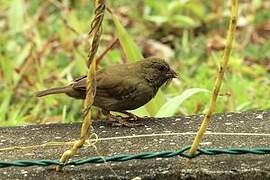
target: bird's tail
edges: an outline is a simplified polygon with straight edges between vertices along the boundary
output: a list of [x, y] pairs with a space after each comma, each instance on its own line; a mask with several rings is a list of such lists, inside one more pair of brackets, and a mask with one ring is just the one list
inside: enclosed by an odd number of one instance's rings
[[69, 88], [70, 87], [56, 87], [58, 88], [53, 88], [41, 91], [36, 92], [36, 97], [40, 97], [53, 94], [66, 93], [68, 92]]

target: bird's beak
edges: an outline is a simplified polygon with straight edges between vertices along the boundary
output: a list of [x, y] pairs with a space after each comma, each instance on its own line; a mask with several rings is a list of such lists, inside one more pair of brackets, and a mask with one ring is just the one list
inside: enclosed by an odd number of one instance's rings
[[172, 69], [167, 73], [167, 77], [170, 79], [175, 78], [179, 78], [178, 74], [173, 70]]

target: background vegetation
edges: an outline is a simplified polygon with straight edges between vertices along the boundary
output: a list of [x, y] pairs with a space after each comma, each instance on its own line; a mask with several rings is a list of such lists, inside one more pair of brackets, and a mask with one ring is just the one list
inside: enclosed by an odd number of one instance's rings
[[[11, 1], [0, 1], [0, 126], [16, 125], [30, 123], [72, 122], [82, 120], [81, 113], [82, 102], [68, 98], [64, 95], [56, 96], [50, 96], [40, 99], [33, 97], [34, 92], [48, 88], [66, 84], [74, 78], [86, 74], [86, 68], [85, 64], [88, 51], [88, 43], [87, 34], [89, 30], [90, 18], [93, 14], [90, 0], [34, 0], [9, 0]], [[108, 0], [108, 5], [114, 10], [119, 21], [113, 20], [111, 15], [107, 12], [103, 25], [103, 32], [99, 55], [119, 36], [121, 43], [114, 46], [104, 57], [100, 63], [100, 69], [115, 63], [124, 63], [130, 60], [126, 48], [134, 40], [145, 57], [154, 55], [165, 58], [179, 74], [181, 78], [164, 87], [153, 102], [135, 112], [140, 115], [162, 116], [196, 114], [204, 112], [210, 96], [209, 92], [212, 88], [214, 80], [224, 47], [229, 15], [229, 1], [215, 0], [211, 1], [187, 0], [163, 0], [159, 1], [147, 0], [128, 1], [120, 0], [116, 1]], [[243, 0], [239, 6], [239, 19], [233, 51], [220, 96], [217, 109], [218, 112], [255, 110], [270, 108], [270, 0]], [[97, 118], [100, 111], [95, 110]]]

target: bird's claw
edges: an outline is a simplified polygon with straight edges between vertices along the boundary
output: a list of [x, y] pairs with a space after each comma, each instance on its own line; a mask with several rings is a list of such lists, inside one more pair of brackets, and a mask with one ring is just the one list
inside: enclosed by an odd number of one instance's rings
[[145, 117], [140, 117], [136, 115], [129, 113], [131, 114], [126, 114], [129, 116], [125, 117], [122, 117], [122, 119], [125, 119], [127, 121], [137, 121], [144, 120]]
[[[131, 120], [120, 116], [116, 116], [115, 118], [111, 118], [109, 119], [109, 123], [113, 126], [123, 126], [132, 128], [140, 126], [141, 126], [145, 125], [141, 123], [128, 122]], [[132, 121], [134, 121], [133, 119]]]

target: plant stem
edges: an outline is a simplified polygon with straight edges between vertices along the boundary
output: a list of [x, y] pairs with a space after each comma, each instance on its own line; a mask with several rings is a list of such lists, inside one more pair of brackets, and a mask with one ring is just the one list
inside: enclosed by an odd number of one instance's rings
[[229, 27], [227, 34], [226, 44], [223, 56], [217, 77], [215, 83], [215, 84], [207, 111], [203, 121], [190, 149], [189, 154], [190, 155], [192, 155], [197, 151], [199, 144], [202, 140], [204, 133], [205, 133], [210, 120], [211, 116], [215, 109], [216, 103], [217, 98], [221, 87], [224, 75], [225, 70], [229, 61], [230, 54], [231, 52], [233, 39], [236, 28], [237, 23], [238, 5], [238, 1], [236, 0], [232, 0], [231, 11], [231, 17]]

